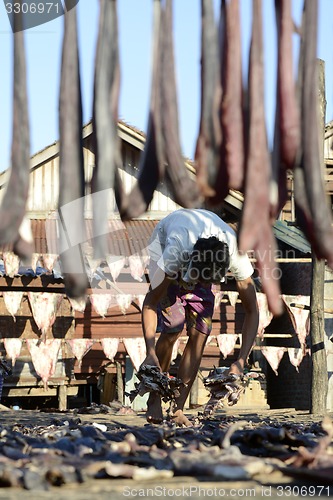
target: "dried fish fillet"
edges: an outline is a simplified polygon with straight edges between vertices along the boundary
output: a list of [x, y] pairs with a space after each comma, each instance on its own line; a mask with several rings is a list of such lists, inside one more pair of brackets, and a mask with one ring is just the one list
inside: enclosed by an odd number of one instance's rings
[[218, 367], [218, 368], [215, 367], [204, 380], [204, 386], [210, 391], [211, 396], [204, 409], [204, 415], [211, 415], [218, 409], [226, 405], [231, 406], [235, 405], [239, 400], [241, 395], [249, 383], [250, 380], [254, 378], [264, 378], [263, 374], [256, 372], [247, 372], [246, 374], [240, 375], [228, 373], [228, 369]]

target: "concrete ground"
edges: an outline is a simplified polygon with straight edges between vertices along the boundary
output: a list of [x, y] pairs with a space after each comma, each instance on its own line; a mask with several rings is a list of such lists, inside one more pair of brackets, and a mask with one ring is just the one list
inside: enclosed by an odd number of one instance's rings
[[[173, 497], [199, 499], [208, 497], [215, 498], [267, 498], [276, 499], [286, 497], [293, 498], [297, 497], [322, 499], [326, 497], [333, 497], [333, 478], [331, 478], [331, 486], [325, 485], [317, 487], [309, 482], [300, 482], [286, 476], [279, 472], [275, 472], [267, 477], [257, 477], [257, 481], [213, 481], [204, 477], [198, 478], [177, 476], [169, 479], [157, 480], [135, 481], [131, 479], [106, 479], [94, 480], [80, 484], [65, 485], [59, 488], [52, 487], [49, 491], [29, 491], [12, 488], [0, 488], [0, 499], [18, 500], [33, 499], [72, 500], [92, 500], [97, 496], [99, 500], [110, 499], [118, 500], [126, 498], [163, 498]], [[268, 419], [283, 424], [290, 422], [297, 423], [304, 423], [321, 422], [323, 417], [311, 415], [307, 412], [302, 412], [289, 409], [273, 410], [264, 410], [248, 409], [234, 410], [228, 409], [219, 413], [234, 416], [238, 419], [255, 422]], [[5, 411], [0, 411], [0, 426], [15, 423], [41, 425], [47, 425], [55, 418], [72, 418], [74, 413], [47, 413], [35, 411]], [[78, 414], [82, 422], [106, 424], [118, 422], [122, 424], [138, 426], [144, 426], [146, 422], [143, 412], [135, 415], [126, 415], [120, 416], [109, 414]], [[187, 414], [193, 416], [198, 412], [190, 409]]]

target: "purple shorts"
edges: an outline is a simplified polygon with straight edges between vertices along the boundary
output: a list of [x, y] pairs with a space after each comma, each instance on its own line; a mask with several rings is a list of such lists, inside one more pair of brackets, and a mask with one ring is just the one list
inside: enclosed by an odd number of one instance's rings
[[175, 281], [170, 283], [167, 292], [167, 296], [163, 298], [158, 307], [158, 324], [157, 331], [164, 333], [176, 333], [182, 331], [186, 322], [187, 331], [192, 327], [209, 336], [212, 328], [212, 317], [214, 309], [214, 295], [211, 289], [211, 285], [196, 284], [193, 289], [186, 289]]

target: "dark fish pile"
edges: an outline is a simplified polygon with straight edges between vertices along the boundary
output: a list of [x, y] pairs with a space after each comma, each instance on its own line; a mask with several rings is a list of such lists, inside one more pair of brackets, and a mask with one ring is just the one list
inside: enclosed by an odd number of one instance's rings
[[162, 373], [156, 366], [146, 365], [142, 365], [137, 374], [138, 379], [139, 377], [139, 382], [135, 384], [135, 390], [132, 390], [128, 395], [131, 402], [134, 400], [137, 395], [143, 396], [145, 393], [150, 392], [158, 393], [163, 401], [168, 402], [172, 402], [179, 394], [180, 387], [184, 386], [183, 382], [179, 378], [173, 377], [166, 373]]
[[206, 415], [211, 415], [219, 408], [221, 408], [226, 405], [231, 406], [235, 405], [239, 400], [240, 396], [248, 385], [250, 380], [254, 378], [264, 378], [263, 374], [256, 372], [248, 372], [242, 375], [230, 374], [225, 371], [226, 370], [218, 367], [215, 367], [204, 380], [205, 388], [211, 392], [211, 397], [205, 406], [204, 413]]
[[105, 424], [81, 422], [81, 418], [54, 418], [49, 425], [42, 426], [17, 424], [0, 427], [0, 487], [20, 487], [31, 490], [46, 490], [51, 486], [58, 486], [95, 479], [123, 477], [135, 479], [165, 479], [174, 475], [205, 476], [217, 479], [240, 480], [253, 479], [259, 474], [266, 474], [278, 469], [285, 474], [296, 472], [310, 478], [313, 484], [333, 483], [332, 474], [324, 476], [324, 471], [333, 467], [333, 457], [327, 451], [332, 439], [332, 421], [324, 421], [322, 425], [316, 424], [301, 426], [295, 423], [282, 426], [271, 420], [263, 419], [257, 422], [236, 421], [235, 417], [219, 416], [218, 419], [206, 420], [198, 426], [187, 428], [180, 428], [171, 423], [162, 425], [129, 426], [112, 421]]
[[8, 362], [4, 358], [0, 358], [0, 400], [1, 400], [3, 384], [5, 378], [10, 375], [12, 371], [10, 366]]
[[3, 358], [0, 358], [0, 375], [1, 377], [5, 377], [11, 375], [12, 369], [11, 371], [11, 367], [7, 360]]

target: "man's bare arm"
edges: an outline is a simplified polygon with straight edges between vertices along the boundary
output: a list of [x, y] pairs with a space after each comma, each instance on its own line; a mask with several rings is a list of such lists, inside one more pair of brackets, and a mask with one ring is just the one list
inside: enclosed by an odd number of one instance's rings
[[241, 281], [237, 281], [237, 289], [245, 312], [245, 316], [242, 331], [242, 342], [238, 358], [238, 360], [231, 365], [230, 373], [234, 373], [239, 374], [243, 373], [244, 367], [253, 345], [257, 334], [259, 321], [259, 314], [255, 288], [251, 277]]

